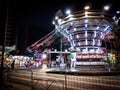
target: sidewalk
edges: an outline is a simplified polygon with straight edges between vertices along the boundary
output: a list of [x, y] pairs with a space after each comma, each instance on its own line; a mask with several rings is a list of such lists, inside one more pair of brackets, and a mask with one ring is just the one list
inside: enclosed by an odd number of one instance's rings
[[[5, 86], [4, 84], [1, 88], [0, 86], [0, 90], [31, 90], [31, 85], [27, 85], [23, 83], [22, 85], [22, 83], [18, 83], [12, 82], [8, 80], [5, 84]], [[30, 70], [25, 68], [27, 67], [19, 67], [15, 69], [15, 71], [10, 70], [9, 74], [10, 73], [14, 72], [15, 74], [15, 72], [21, 70], [19, 71], [24, 70]], [[38, 70], [41, 72], [40, 68], [32, 68], [33, 73], [34, 72], [38, 72]]]

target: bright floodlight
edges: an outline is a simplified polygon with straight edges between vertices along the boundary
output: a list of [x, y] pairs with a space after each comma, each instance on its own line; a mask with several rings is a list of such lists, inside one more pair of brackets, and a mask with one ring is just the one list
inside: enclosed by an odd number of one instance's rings
[[69, 15], [71, 12], [70, 10], [67, 10], [66, 13], [67, 14]]
[[104, 10], [106, 10], [106, 11], [110, 9], [110, 7], [111, 6], [108, 5], [104, 6]]
[[85, 6], [84, 8], [85, 10], [89, 10], [90, 8], [90, 6]]

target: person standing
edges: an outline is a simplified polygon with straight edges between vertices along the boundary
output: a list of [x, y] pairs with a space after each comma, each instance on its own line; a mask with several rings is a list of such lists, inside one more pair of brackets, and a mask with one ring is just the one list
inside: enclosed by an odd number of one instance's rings
[[73, 53], [71, 55], [71, 68], [75, 68], [76, 59], [76, 55], [77, 54]]
[[11, 65], [11, 69], [14, 70], [15, 68], [14, 67], [15, 61], [14, 59]]
[[71, 59], [70, 59], [68, 60], [67, 61], [67, 65], [66, 63], [67, 69], [69, 69], [71, 68]]
[[59, 67], [60, 67], [60, 56], [57, 56], [56, 61], [56, 66]]

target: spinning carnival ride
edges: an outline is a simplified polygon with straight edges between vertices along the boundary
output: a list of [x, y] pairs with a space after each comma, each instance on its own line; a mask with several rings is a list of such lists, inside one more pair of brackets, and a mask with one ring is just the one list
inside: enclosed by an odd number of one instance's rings
[[54, 30], [53, 31], [46, 35], [42, 38], [38, 40], [38, 41], [27, 47], [27, 51], [30, 53], [32, 53], [36, 56], [38, 56], [47, 48], [58, 38], [57, 32], [58, 31]]
[[86, 10], [84, 11], [71, 13], [69, 10], [66, 16], [62, 15], [55, 18], [53, 23], [54, 23], [56, 30], [62, 34], [63, 36], [67, 38], [70, 43], [71, 47], [71, 51], [75, 51], [77, 55], [77, 60], [100, 60], [104, 57], [102, 57], [103, 51], [101, 49], [101, 42], [107, 34], [109, 34], [113, 27], [112, 25], [113, 21], [111, 20], [110, 19], [108, 15], [103, 12], [99, 11], [94, 11]]
[[[63, 36], [64, 40], [68, 40], [65, 42], [69, 42], [71, 47], [69, 48], [70, 52], [75, 52], [77, 60], [99, 60], [103, 59], [103, 52], [101, 48], [102, 41], [105, 37], [107, 34], [111, 33], [111, 31], [113, 28], [113, 22], [105, 12], [98, 11], [94, 10], [95, 11], [87, 10], [83, 10], [85, 11], [70, 13], [70, 11], [67, 15], [63, 15], [63, 12], [61, 15], [57, 15], [53, 21], [53, 23], [55, 26], [55, 30], [54, 30], [44, 37], [28, 47], [27, 50], [28, 52], [36, 54], [40, 53], [46, 48], [45, 46], [50, 46], [55, 40], [58, 36], [57, 34], [59, 33]], [[44, 46], [44, 49], [42, 47]]]

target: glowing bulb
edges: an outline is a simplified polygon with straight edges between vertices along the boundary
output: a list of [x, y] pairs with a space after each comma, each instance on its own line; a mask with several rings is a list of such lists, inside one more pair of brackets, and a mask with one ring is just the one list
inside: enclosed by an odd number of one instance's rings
[[85, 6], [84, 8], [85, 10], [89, 10], [90, 8], [90, 6]]
[[111, 6], [108, 5], [104, 6], [104, 10], [106, 10], [106, 11], [110, 9], [110, 7]]
[[67, 9], [66, 14], [70, 14], [71, 12], [72, 11], [68, 10]]
[[44, 59], [48, 56], [45, 54], [43, 54], [42, 57]]

